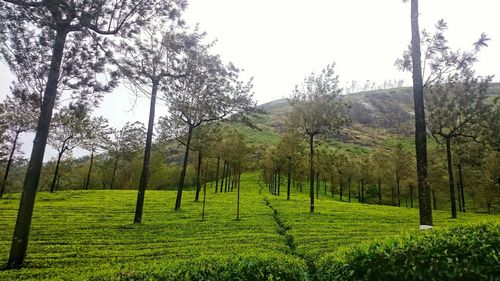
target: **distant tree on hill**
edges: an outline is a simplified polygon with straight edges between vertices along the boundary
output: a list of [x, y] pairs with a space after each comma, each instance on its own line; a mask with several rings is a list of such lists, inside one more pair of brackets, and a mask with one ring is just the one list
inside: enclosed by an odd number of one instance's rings
[[401, 205], [401, 182], [405, 179], [409, 178], [411, 174], [411, 169], [414, 169], [412, 164], [413, 159], [410, 153], [404, 149], [402, 145], [399, 144], [391, 150], [390, 160], [392, 173], [394, 177], [396, 185], [396, 195], [397, 201], [395, 202], [398, 207], [402, 206]]
[[333, 133], [346, 123], [345, 110], [345, 106], [339, 96], [342, 90], [338, 85], [339, 81], [334, 69], [334, 64], [330, 64], [318, 74], [312, 73], [304, 79], [303, 83], [296, 86], [290, 101], [292, 108], [289, 117], [289, 123], [291, 127], [308, 136], [309, 140], [310, 162], [310, 213], [314, 212], [314, 178], [315, 174], [314, 163], [314, 138], [319, 135], [323, 135]]

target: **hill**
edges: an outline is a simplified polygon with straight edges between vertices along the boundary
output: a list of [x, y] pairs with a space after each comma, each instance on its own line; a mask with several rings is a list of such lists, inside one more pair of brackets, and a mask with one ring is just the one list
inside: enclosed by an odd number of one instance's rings
[[[241, 220], [235, 221], [236, 201], [236, 191], [225, 193], [214, 193], [209, 182], [207, 192], [206, 221], [201, 221], [202, 204], [193, 202], [194, 193], [187, 190], [181, 211], [174, 212], [175, 191], [147, 191], [142, 225], [133, 225], [136, 191], [117, 190], [42, 192], [38, 195], [34, 214], [26, 267], [21, 270], [0, 271], [0, 280], [149, 280], [151, 272], [162, 272], [166, 274], [179, 274], [179, 266], [185, 263], [194, 263], [207, 270], [217, 270], [206, 265], [252, 258], [252, 264], [259, 264], [259, 260], [272, 261], [252, 273], [264, 272], [277, 262], [282, 261], [281, 271], [293, 270], [289, 263], [309, 264], [310, 269], [324, 255], [346, 250], [357, 245], [394, 236], [403, 232], [416, 232], [418, 225], [418, 210], [414, 209], [343, 202], [322, 193], [316, 202], [317, 212], [310, 215], [308, 207], [308, 189], [301, 193], [293, 188], [291, 200], [287, 202], [286, 195], [273, 196], [261, 185], [257, 174], [244, 174], [241, 185]], [[5, 261], [8, 255], [20, 194], [10, 194], [0, 202], [0, 260]], [[434, 211], [434, 220], [437, 228], [481, 222], [500, 223], [500, 216], [469, 213], [463, 214], [456, 220], [450, 220], [448, 211]], [[192, 274], [199, 269], [194, 266], [187, 269], [190, 277], [181, 280], [197, 280]]]
[[[414, 130], [413, 91], [409, 86], [404, 88], [398, 88], [379, 90], [366, 91], [348, 94], [342, 96], [349, 105], [348, 115], [351, 122], [334, 138], [338, 141], [361, 146], [387, 145], [397, 140], [401, 142], [406, 142], [411, 141]], [[268, 113], [256, 122], [261, 129], [268, 134], [273, 133], [277, 135], [285, 130], [285, 121], [291, 107], [287, 99], [279, 99], [261, 105], [258, 107]], [[490, 94], [492, 98], [500, 96], [500, 83], [494, 83], [490, 85]]]

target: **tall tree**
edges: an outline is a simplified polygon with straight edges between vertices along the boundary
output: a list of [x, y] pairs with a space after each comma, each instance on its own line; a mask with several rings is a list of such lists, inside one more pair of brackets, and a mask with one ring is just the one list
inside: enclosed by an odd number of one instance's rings
[[310, 169], [309, 170], [310, 184], [310, 212], [314, 213], [314, 178], [315, 174], [314, 163], [314, 138], [319, 135], [332, 133], [338, 129], [346, 122], [344, 111], [344, 105], [339, 96], [342, 90], [338, 85], [339, 81], [334, 69], [333, 63], [324, 68], [319, 74], [313, 73], [306, 77], [301, 85], [297, 85], [290, 100], [292, 107], [289, 117], [290, 126], [298, 130], [302, 133], [308, 136], [310, 157], [309, 155]]
[[[72, 74], [73, 86], [83, 93], [87, 94], [94, 93], [86, 89], [102, 92], [108, 89], [97, 81], [98, 73], [105, 72], [102, 60], [95, 60], [96, 49], [92, 45], [95, 40], [101, 40], [100, 35], [133, 34], [148, 18], [161, 14], [169, 14], [172, 10], [173, 1], [157, 0], [105, 1], [100, 0], [82, 1], [59, 0], [55, 1], [37, 1], [3, 0], [0, 16], [5, 22], [8, 29], [6, 37], [8, 41], [15, 42], [15, 38], [18, 33], [19, 27], [34, 31], [33, 39], [45, 44], [52, 45], [50, 53], [50, 61], [45, 61], [48, 66], [47, 80], [45, 84], [42, 104], [31, 155], [27, 171], [10, 253], [7, 268], [18, 268], [22, 267], [27, 247], [33, 209], [44, 154], [55, 101], [57, 95], [62, 63], [72, 61], [67, 65]], [[71, 45], [79, 47], [71, 49]], [[66, 50], [67, 56], [63, 56]]]
[[34, 128], [36, 117], [40, 104], [40, 100], [37, 95], [30, 94], [27, 90], [17, 87], [15, 84], [11, 89], [12, 91], [12, 95], [7, 97], [1, 105], [2, 109], [0, 114], [1, 122], [1, 126], [5, 128], [10, 145], [9, 154], [2, 182], [0, 182], [0, 199], [3, 195], [7, 182], [10, 168], [13, 161], [15, 152], [18, 150], [19, 144], [19, 135]]
[[89, 167], [86, 178], [85, 185], [84, 189], [88, 189], [90, 181], [93, 165], [95, 153], [100, 149], [104, 148], [109, 142], [109, 136], [111, 132], [108, 123], [107, 119], [100, 116], [86, 119], [83, 125], [83, 139], [81, 144], [83, 148], [90, 152], [90, 160]]
[[62, 158], [65, 152], [70, 152], [81, 143], [83, 139], [84, 129], [84, 123], [87, 116], [88, 112], [84, 105], [71, 105], [64, 108], [54, 116], [51, 131], [48, 138], [48, 143], [56, 149], [58, 153], [56, 163], [54, 174], [51, 186], [50, 192], [54, 192], [55, 190], [59, 174], [59, 169]]
[[251, 92], [252, 82], [244, 83], [239, 80], [239, 70], [232, 64], [224, 65], [218, 56], [209, 54], [206, 46], [200, 45], [195, 52], [190, 52], [185, 60], [186, 75], [175, 80], [170, 80], [167, 87], [166, 98], [171, 114], [170, 119], [165, 119], [172, 131], [177, 135], [186, 134], [186, 148], [183, 160], [183, 166], [180, 177], [175, 207], [177, 211], [181, 206], [182, 194], [193, 133], [194, 129], [204, 124], [208, 124], [229, 118], [247, 111], [253, 110], [254, 106]]
[[433, 225], [430, 195], [430, 190], [428, 185], [427, 160], [427, 141], [424, 96], [424, 90], [422, 68], [421, 64], [420, 33], [418, 17], [419, 17], [419, 9], [418, 0], [411, 0], [411, 35], [412, 33], [411, 46], [412, 76], [413, 82], [414, 109], [415, 115], [415, 142], [418, 184], [419, 204], [420, 225], [429, 226]]
[[107, 151], [109, 155], [113, 157], [113, 167], [110, 185], [110, 189], [113, 189], [118, 168], [118, 164], [120, 160], [124, 159], [129, 159], [132, 157], [133, 153], [143, 147], [143, 140], [146, 134], [145, 129], [142, 123], [137, 121], [132, 123], [128, 122], [119, 130], [113, 130], [113, 137], [108, 146], [107, 147]]
[[[142, 28], [140, 33], [128, 40], [123, 41], [119, 49], [123, 53], [117, 61], [121, 70], [135, 89], [137, 94], [141, 94], [150, 97], [150, 105], [141, 177], [139, 183], [134, 223], [141, 223], [144, 203], [145, 193], [148, 183], [148, 179], [150, 167], [150, 160], [153, 136], [156, 102], [158, 90], [164, 85], [165, 79], [177, 76], [175, 66], [179, 64], [178, 59], [183, 48], [196, 42], [199, 38], [198, 34], [189, 37], [184, 34], [177, 34], [178, 26], [182, 24], [180, 17], [180, 12], [184, 7], [184, 5], [179, 7], [176, 13], [172, 13], [168, 19], [160, 19], [153, 21], [148, 25]], [[171, 26], [166, 29], [165, 26]]]

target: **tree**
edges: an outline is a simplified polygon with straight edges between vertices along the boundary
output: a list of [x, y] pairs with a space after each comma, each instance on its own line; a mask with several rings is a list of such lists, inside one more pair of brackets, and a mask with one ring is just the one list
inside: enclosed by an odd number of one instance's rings
[[389, 158], [386, 151], [385, 151], [381, 148], [377, 148], [377, 149], [371, 156], [371, 162], [374, 170], [373, 171], [374, 176], [377, 182], [378, 192], [379, 205], [382, 205], [382, 184], [387, 175], [389, 168], [388, 166]]
[[396, 185], [396, 192], [397, 200], [396, 204], [399, 208], [401, 205], [401, 181], [407, 178], [411, 175], [412, 161], [413, 160], [410, 153], [404, 149], [402, 145], [398, 144], [392, 149], [390, 157], [391, 169], [394, 176], [395, 181]]
[[424, 96], [423, 73], [422, 75], [420, 40], [418, 0], [411, 0], [411, 29], [412, 33], [411, 48], [412, 73], [413, 85], [414, 106], [415, 118], [415, 142], [418, 186], [419, 202], [420, 225], [433, 226], [430, 192], [428, 184], [427, 164], [427, 145], [426, 124], [425, 113]]
[[17, 151], [19, 144], [19, 138], [20, 134], [33, 129], [36, 119], [36, 115], [39, 110], [40, 101], [37, 95], [33, 95], [21, 88], [17, 88], [15, 85], [12, 89], [12, 96], [8, 96], [0, 106], [2, 109], [0, 116], [2, 120], [2, 126], [6, 129], [9, 142], [11, 146], [7, 163], [3, 177], [3, 180], [0, 184], [0, 199], [3, 195], [7, 182], [10, 168], [14, 157], [14, 153]]
[[[176, 34], [177, 27], [180, 23], [180, 14], [171, 14], [170, 18], [151, 22], [152, 23], [142, 28], [140, 33], [128, 40], [123, 41], [119, 49], [124, 54], [117, 60], [121, 70], [131, 83], [136, 92], [150, 97], [150, 105], [144, 153], [143, 164], [139, 184], [134, 223], [141, 223], [146, 188], [148, 184], [148, 179], [149, 173], [155, 114], [156, 101], [158, 89], [162, 87], [167, 78], [177, 77], [176, 70], [180, 54], [183, 48], [196, 43], [200, 36], [196, 33], [189, 37], [184, 34]], [[165, 30], [164, 26], [171, 26]], [[185, 6], [181, 6], [181, 11]]]
[[318, 135], [322, 135], [331, 133], [339, 129], [346, 121], [344, 114], [344, 103], [340, 100], [339, 95], [342, 90], [338, 85], [339, 81], [334, 69], [334, 63], [329, 65], [318, 74], [312, 73], [306, 77], [301, 85], [297, 85], [290, 100], [292, 107], [289, 117], [289, 122], [291, 127], [308, 136], [309, 140], [310, 162], [310, 212], [314, 213], [314, 177], [315, 173], [314, 166], [314, 137]]
[[170, 110], [171, 116], [164, 121], [175, 136], [186, 135], [186, 147], [183, 162], [183, 166], [180, 177], [175, 207], [177, 211], [181, 206], [182, 194], [193, 133], [194, 129], [204, 124], [217, 122], [254, 109], [251, 91], [252, 86], [251, 82], [245, 83], [239, 81], [239, 70], [233, 64], [224, 65], [218, 56], [209, 54], [206, 46], [199, 45], [196, 51], [190, 52], [185, 60], [186, 75], [178, 79], [169, 81], [165, 97]]
[[[79, 54], [95, 54], [97, 48], [92, 48], [92, 43], [103, 38], [99, 36], [118, 34], [122, 35], [133, 34], [145, 22], [151, 17], [164, 14], [169, 15], [173, 9], [173, 1], [136, 0], [128, 1], [70, 1], [66, 0], [50, 1], [35, 1], [3, 0], [0, 18], [6, 21], [5, 25], [9, 29], [5, 37], [12, 43], [19, 27], [28, 26], [25, 30], [33, 30], [35, 34], [34, 39], [46, 44], [52, 45], [50, 63], [46, 60], [46, 65], [50, 65], [45, 84], [40, 116], [38, 122], [31, 156], [27, 171], [10, 254], [7, 268], [21, 268], [26, 252], [31, 220], [38, 183], [54, 105], [58, 91], [62, 63], [70, 58], [73, 62], [69, 65], [75, 81], [74, 86], [82, 93], [91, 94], [84, 89], [95, 89], [102, 93], [106, 88], [98, 82], [96, 73], [104, 73], [103, 61], [98, 60], [94, 61], [95, 56], [82, 56], [71, 54], [72, 51], [83, 51]], [[65, 49], [70, 56], [64, 58]], [[78, 49], [67, 48], [74, 44]]]
[[133, 153], [142, 147], [145, 136], [145, 129], [142, 123], [137, 121], [133, 123], [127, 122], [120, 130], [112, 129], [114, 135], [107, 148], [108, 154], [112, 156], [114, 159], [111, 181], [110, 185], [110, 189], [113, 189], [115, 181], [116, 174], [118, 167], [119, 160], [124, 159], [130, 159]]
[[432, 57], [435, 68], [447, 69], [428, 86], [428, 93], [426, 101], [430, 114], [428, 119], [429, 129], [435, 139], [439, 142], [438, 136], [444, 140], [446, 148], [448, 175], [450, 191], [451, 214], [453, 219], [457, 217], [452, 153], [452, 142], [460, 137], [476, 140], [485, 135], [484, 131], [488, 126], [489, 117], [492, 112], [492, 105], [487, 101], [489, 83], [493, 77], [477, 77], [472, 69], [473, 64], [477, 61], [477, 54], [482, 47], [487, 45], [488, 38], [483, 33], [479, 40], [475, 42], [473, 51], [451, 51], [445, 46]]
[[104, 148], [109, 142], [109, 135], [111, 131], [108, 125], [108, 120], [100, 116], [98, 117], [93, 117], [86, 120], [83, 125], [83, 134], [82, 147], [90, 152], [90, 161], [85, 184], [85, 189], [87, 190], [89, 186], [95, 153], [101, 148]]
[[48, 143], [56, 149], [58, 153], [55, 169], [50, 191], [51, 193], [55, 191], [59, 173], [59, 168], [61, 160], [65, 152], [71, 152], [75, 147], [79, 145], [83, 139], [84, 130], [83, 129], [84, 123], [88, 113], [87, 109], [82, 105], [71, 105], [64, 108], [54, 116], [52, 124], [51, 134], [49, 134]]

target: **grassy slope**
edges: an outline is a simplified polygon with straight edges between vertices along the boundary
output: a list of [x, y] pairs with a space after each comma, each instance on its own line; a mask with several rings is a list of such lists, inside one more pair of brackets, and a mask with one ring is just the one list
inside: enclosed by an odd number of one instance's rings
[[[313, 255], [328, 251], [334, 251], [343, 246], [350, 246], [397, 233], [407, 229], [415, 229], [418, 225], [418, 210], [410, 209], [339, 202], [321, 194], [316, 206], [317, 214], [309, 214], [307, 192], [299, 193], [293, 189], [292, 201], [286, 201], [284, 191], [279, 198], [269, 194], [265, 188], [260, 191], [257, 174], [245, 174], [242, 183], [242, 221], [235, 221], [236, 192], [215, 195], [211, 188], [207, 194], [206, 222], [200, 222], [201, 204], [193, 202], [193, 191], [185, 192], [182, 211], [173, 212], [175, 192], [167, 191], [147, 191], [143, 225], [132, 225], [136, 191], [66, 191], [53, 194], [40, 192], [37, 199], [27, 260], [27, 268], [17, 271], [0, 271], [0, 280], [57, 278], [68, 279], [83, 279], [100, 271], [116, 271], [123, 267], [132, 268], [154, 263], [170, 263], [203, 256], [225, 256], [269, 252], [288, 252], [288, 247], [283, 237], [277, 231], [272, 209], [265, 205], [264, 198], [269, 200], [286, 225], [290, 227], [288, 231], [294, 238], [298, 253]], [[0, 259], [6, 261], [18, 203], [19, 193], [0, 201]], [[437, 226], [487, 221], [500, 223], [500, 215], [461, 214], [458, 220], [450, 221], [448, 212], [435, 212], [435, 222]]]

